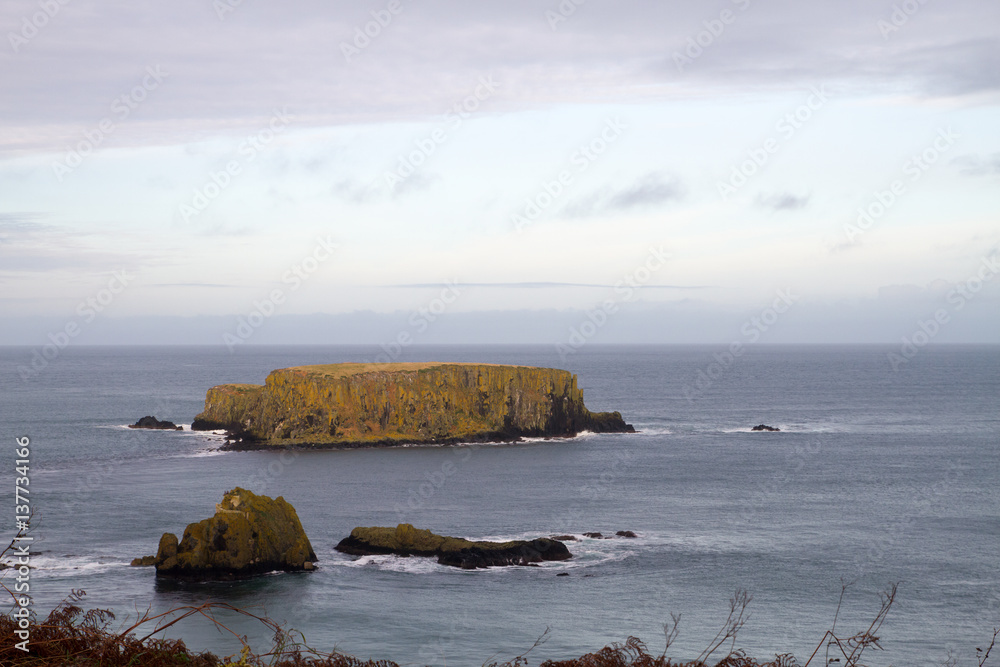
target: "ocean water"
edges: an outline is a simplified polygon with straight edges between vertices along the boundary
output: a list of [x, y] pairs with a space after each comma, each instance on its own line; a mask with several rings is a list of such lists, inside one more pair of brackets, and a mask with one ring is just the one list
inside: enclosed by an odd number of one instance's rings
[[[873, 665], [942, 665], [950, 654], [969, 665], [1000, 619], [1000, 347], [928, 347], [894, 373], [881, 347], [756, 347], [727, 365], [712, 366], [717, 347], [586, 347], [564, 360], [550, 347], [408, 347], [404, 360], [477, 361], [559, 367], [576, 372], [590, 410], [619, 410], [640, 432], [505, 444], [311, 452], [219, 452], [220, 437], [208, 433], [131, 431], [124, 426], [147, 414], [189, 425], [210, 386], [231, 382], [263, 382], [269, 370], [296, 365], [364, 360], [377, 352], [365, 347], [247, 347], [232, 355], [220, 348], [69, 348], [36, 376], [23, 382], [15, 368], [31, 359], [25, 348], [1, 348], [3, 436], [8, 442], [3, 527], [13, 535], [14, 437], [28, 435], [32, 442], [31, 491], [35, 558], [31, 592], [42, 615], [74, 589], [86, 590], [86, 606], [114, 609], [120, 623], [144, 613], [221, 600], [301, 630], [311, 646], [418, 665], [474, 665], [523, 653], [548, 629], [546, 641], [530, 653], [531, 661], [576, 656], [635, 634], [661, 652], [664, 622], [680, 612], [680, 634], [669, 655], [688, 659], [698, 655], [725, 620], [734, 590], [749, 590], [751, 615], [736, 644], [760, 660], [791, 651], [804, 663], [834, 619], [843, 582], [850, 582], [836, 628], [845, 636], [865, 629], [879, 608], [878, 592], [898, 582], [898, 597], [880, 633], [884, 650], [867, 656]], [[185, 584], [157, 581], [152, 569], [128, 567], [130, 559], [155, 552], [160, 535], [211, 515], [223, 492], [238, 485], [293, 503], [320, 559], [317, 572], [269, 575], [242, 582]], [[333, 548], [354, 527], [404, 522], [457, 537], [503, 539], [573, 533], [573, 560], [534, 567], [462, 571], [417, 558], [343, 556]], [[203, 620], [189, 620], [169, 629], [192, 647], [227, 655], [239, 644]], [[265, 650], [271, 635], [255, 620], [222, 612], [218, 618]], [[638, 539], [588, 539], [582, 532], [634, 530]], [[782, 428], [780, 433], [749, 433], [749, 427], [762, 422]]]

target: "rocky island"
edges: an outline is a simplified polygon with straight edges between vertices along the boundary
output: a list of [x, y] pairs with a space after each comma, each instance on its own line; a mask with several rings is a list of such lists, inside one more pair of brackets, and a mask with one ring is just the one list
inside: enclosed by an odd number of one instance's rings
[[160, 540], [157, 555], [134, 559], [132, 566], [155, 566], [157, 575], [183, 579], [235, 579], [275, 571], [313, 570], [317, 559], [294, 508], [281, 497], [273, 499], [238, 487], [224, 494], [213, 517], [188, 525], [181, 540], [171, 533], [164, 533]]
[[183, 427], [177, 425], [172, 422], [158, 419], [154, 416], [146, 416], [139, 419], [134, 424], [128, 425], [128, 428], [133, 429], [173, 430], [183, 430]]
[[192, 422], [192, 430], [227, 430], [231, 449], [300, 446], [335, 448], [367, 446], [516, 440], [522, 437], [572, 436], [583, 432], [635, 432], [617, 412], [591, 412], [585, 407], [576, 376], [565, 370], [509, 365], [431, 362], [380, 364], [347, 363], [296, 367], [272, 371], [263, 385], [233, 384], [214, 386], [207, 393], [204, 411]]
[[753, 426], [750, 430], [754, 432], [780, 432], [780, 428], [776, 427], [769, 426], [764, 424], [758, 424], [760, 425]]
[[572, 556], [562, 541], [546, 538], [502, 542], [474, 541], [434, 534], [429, 530], [416, 529], [411, 524], [400, 524], [396, 527], [357, 527], [336, 546], [336, 550], [351, 555], [387, 555], [436, 557], [440, 564], [469, 569], [486, 568], [492, 566], [530, 565], [545, 561], [569, 560]]

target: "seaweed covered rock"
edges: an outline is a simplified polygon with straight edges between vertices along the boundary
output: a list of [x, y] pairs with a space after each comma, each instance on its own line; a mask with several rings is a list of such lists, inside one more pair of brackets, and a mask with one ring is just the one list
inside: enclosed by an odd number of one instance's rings
[[509, 365], [428, 362], [424, 363], [363, 364], [353, 363], [296, 367], [272, 371], [263, 386], [243, 384], [220, 385], [207, 390], [205, 410], [194, 419], [193, 430], [227, 429], [236, 448], [300, 445], [330, 447], [510, 440], [528, 436], [571, 436], [587, 430], [597, 432], [635, 432], [618, 412], [591, 413], [585, 406], [575, 375], [563, 370]]
[[400, 524], [396, 527], [357, 527], [335, 547], [338, 551], [353, 555], [376, 555], [393, 554], [401, 556], [416, 556], [437, 557], [440, 564], [469, 569], [484, 568], [492, 566], [527, 565], [545, 561], [568, 560], [572, 555], [562, 542], [547, 538], [501, 542], [474, 541], [434, 534], [429, 530], [416, 529], [411, 524]]
[[183, 430], [183, 427], [177, 425], [172, 422], [164, 420], [159, 420], [154, 416], [146, 416], [139, 419], [136, 423], [129, 425], [129, 428], [136, 429], [174, 430]]
[[225, 494], [213, 517], [188, 525], [180, 541], [173, 533], [166, 533], [161, 537], [154, 564], [158, 575], [185, 578], [210, 579], [232, 579], [278, 570], [287, 571], [312, 570], [316, 557], [294, 508], [281, 497], [274, 499], [237, 487]]

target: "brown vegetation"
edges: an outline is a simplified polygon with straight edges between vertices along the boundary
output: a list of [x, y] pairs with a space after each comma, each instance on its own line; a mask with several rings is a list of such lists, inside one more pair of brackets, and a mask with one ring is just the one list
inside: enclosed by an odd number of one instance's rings
[[[43, 620], [31, 619], [29, 653], [16, 648], [13, 641], [0, 641], [0, 665], [12, 667], [51, 667], [69, 665], [84, 667], [208, 667], [227, 666], [268, 667], [399, 667], [398, 663], [384, 660], [363, 660], [337, 652], [323, 653], [307, 646], [301, 634], [284, 629], [275, 622], [224, 603], [208, 603], [197, 606], [183, 606], [154, 616], [147, 612], [130, 625], [114, 628], [115, 615], [107, 610], [94, 609], [86, 611], [80, 606], [85, 593], [76, 589]], [[730, 600], [729, 617], [707, 647], [695, 660], [677, 661], [665, 656], [678, 634], [679, 614], [664, 626], [665, 648], [659, 656], [651, 654], [643, 642], [634, 636], [577, 658], [543, 662], [539, 667], [708, 667], [710, 657], [728, 645], [726, 654], [714, 667], [799, 667], [792, 654], [777, 654], [772, 661], [759, 662], [734, 647], [738, 633], [746, 623], [751, 596], [745, 591], [738, 591]], [[843, 667], [862, 667], [861, 658], [867, 649], [880, 650], [878, 632], [896, 598], [895, 584], [881, 594], [881, 608], [867, 629], [849, 636], [837, 633], [840, 603], [832, 625], [802, 667], [809, 667], [825, 648], [825, 665], [834, 661]], [[237, 638], [243, 647], [239, 653], [225, 657], [189, 651], [182, 640], [156, 637], [183, 619], [201, 615], [221, 631]], [[266, 653], [253, 653], [245, 636], [238, 635], [215, 616], [220, 610], [255, 618], [273, 637], [272, 649]], [[528, 651], [504, 663], [491, 662], [483, 667], [528, 667], [527, 654], [546, 640], [548, 629]], [[11, 613], [0, 616], [0, 637], [11, 638], [19, 625]], [[976, 648], [979, 667], [985, 667], [1000, 630], [995, 630], [987, 649]], [[0, 587], [14, 595], [0, 577]], [[846, 586], [841, 589], [841, 605]]]

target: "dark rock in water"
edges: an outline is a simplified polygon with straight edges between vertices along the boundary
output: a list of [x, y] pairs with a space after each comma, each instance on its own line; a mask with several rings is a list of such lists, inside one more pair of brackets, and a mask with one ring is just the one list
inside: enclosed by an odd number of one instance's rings
[[607, 539], [599, 532], [584, 532], [583, 535], [590, 538], [595, 539]]
[[563, 572], [556, 575], [558, 577], [565, 577], [570, 576], [569, 573], [567, 573]]
[[[166, 533], [161, 537], [155, 563], [157, 575], [189, 579], [235, 579], [277, 570], [284, 571], [310, 570], [317, 559], [293, 507], [282, 498], [272, 499], [237, 487], [225, 494], [213, 517], [187, 526], [181, 540], [171, 533]], [[141, 565], [147, 559], [137, 559]]]
[[148, 567], [156, 565], [157, 560], [157, 556], [151, 555], [133, 559], [130, 564], [133, 567]]
[[637, 536], [633, 531], [627, 530], [625, 531], [617, 531], [616, 536], [627, 538], [636, 538]]
[[761, 431], [778, 432], [781, 430], [777, 427], [773, 427], [763, 424], [759, 424], [759, 425], [752, 427], [750, 431]]
[[565, 560], [573, 557], [562, 542], [547, 538], [540, 538], [528, 541], [492, 542], [475, 542], [459, 538], [437, 535], [428, 530], [419, 530], [408, 524], [400, 524], [396, 527], [357, 527], [335, 547], [337, 551], [353, 555], [370, 555], [393, 554], [401, 556], [436, 556], [440, 564], [469, 569], [484, 568], [492, 566], [530, 565], [543, 561]]
[[556, 536], [552, 536], [551, 539], [563, 542], [568, 541], [579, 541], [576, 537], [572, 535], [560, 535]]
[[169, 421], [163, 421], [159, 420], [154, 416], [145, 416], [137, 421], [135, 424], [129, 425], [129, 428], [138, 429], [178, 430], [183, 430], [183, 427], [177, 425]]

